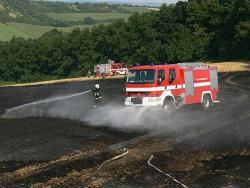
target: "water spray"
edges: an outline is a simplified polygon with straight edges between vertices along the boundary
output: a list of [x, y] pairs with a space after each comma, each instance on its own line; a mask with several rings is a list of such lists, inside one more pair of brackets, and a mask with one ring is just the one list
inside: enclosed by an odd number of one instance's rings
[[[52, 98], [40, 101], [33, 102], [22, 105], [8, 109], [7, 108], [6, 113], [8, 113], [12, 111], [21, 109], [22, 108], [36, 105], [43, 104], [47, 103], [54, 102], [67, 99], [75, 97], [86, 94], [91, 92], [91, 90], [86, 91], [82, 92], [69, 95], [65, 96]], [[4, 115], [3, 116], [4, 118]]]

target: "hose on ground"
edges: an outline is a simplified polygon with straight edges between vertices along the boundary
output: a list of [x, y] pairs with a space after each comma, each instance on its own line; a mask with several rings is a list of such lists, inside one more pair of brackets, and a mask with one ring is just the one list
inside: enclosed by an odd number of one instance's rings
[[149, 165], [161, 173], [167, 176], [175, 182], [185, 188], [187, 188], [189, 187], [184, 184], [177, 180], [169, 174], [166, 173], [161, 170], [152, 164], [151, 165], [151, 160], [152, 160], [154, 156], [152, 154], [147, 162], [148, 164]]
[[106, 164], [118, 159], [128, 154], [130, 152], [126, 149], [124, 149], [124, 153], [123, 153], [108, 160], [104, 162], [98, 167], [97, 172]]

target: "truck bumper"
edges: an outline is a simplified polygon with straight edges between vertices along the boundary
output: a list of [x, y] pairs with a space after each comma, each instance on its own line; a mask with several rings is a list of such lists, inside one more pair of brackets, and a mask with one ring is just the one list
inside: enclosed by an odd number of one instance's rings
[[135, 97], [126, 97], [125, 102], [125, 106], [142, 106], [140, 107], [145, 106], [162, 106], [163, 104], [163, 102], [161, 98], [159, 97], [142, 97], [141, 99], [141, 103], [137, 103], [133, 102], [133, 98], [137, 98]]

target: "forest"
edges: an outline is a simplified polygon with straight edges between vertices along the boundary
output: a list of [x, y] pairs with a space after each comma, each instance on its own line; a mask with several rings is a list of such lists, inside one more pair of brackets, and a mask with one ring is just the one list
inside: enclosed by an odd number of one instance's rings
[[144, 64], [153, 63], [157, 64], [166, 63], [171, 63], [206, 60], [250, 60], [250, 0], [229, 0], [225, 1], [217, 0], [190, 0], [172, 5], [163, 4], [158, 11], [153, 11], [141, 13], [134, 13], [129, 17], [127, 21], [121, 19], [107, 25], [101, 25], [95, 26], [81, 30], [76, 28], [69, 33], [62, 32], [55, 29], [46, 33], [37, 39], [12, 38], [9, 42], [0, 42], [0, 81], [26, 82], [49, 79], [56, 79], [70, 77], [85, 76], [88, 70], [93, 70], [94, 65], [100, 63], [106, 63], [108, 59], [124, 62], [128, 65], [132, 65], [136, 63]]

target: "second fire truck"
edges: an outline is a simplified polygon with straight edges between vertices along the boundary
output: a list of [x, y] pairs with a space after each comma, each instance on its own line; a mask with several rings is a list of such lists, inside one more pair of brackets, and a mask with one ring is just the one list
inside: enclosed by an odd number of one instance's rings
[[107, 76], [122, 75], [126, 75], [127, 71], [127, 68], [123, 66], [125, 65], [122, 63], [118, 63], [118, 62], [116, 63], [112, 61], [110, 62], [112, 63], [103, 64], [99, 64], [94, 67], [94, 71], [96, 75], [100, 77], [103, 76]]

